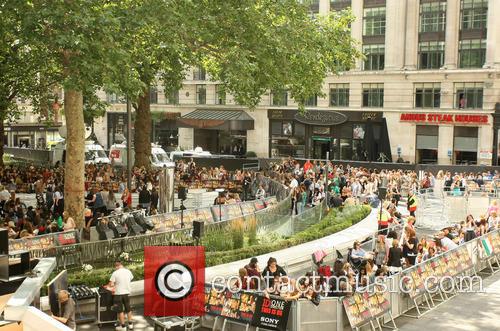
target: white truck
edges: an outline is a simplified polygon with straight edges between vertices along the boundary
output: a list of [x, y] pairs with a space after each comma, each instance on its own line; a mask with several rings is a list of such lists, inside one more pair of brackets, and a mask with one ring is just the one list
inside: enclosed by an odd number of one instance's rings
[[[151, 159], [150, 159], [152, 167], [172, 167], [176, 165], [172, 162], [165, 151], [158, 145], [152, 143], [151, 148]], [[109, 155], [111, 160], [114, 165], [119, 166], [127, 166], [127, 148], [126, 144], [122, 143], [120, 144], [113, 144], [110, 149]], [[131, 159], [131, 163], [134, 164], [135, 160], [135, 155], [134, 148], [132, 148]]]
[[[103, 147], [99, 144], [91, 140], [87, 140], [85, 143], [85, 164], [110, 164], [111, 162], [106, 153]], [[66, 155], [66, 145], [64, 139], [51, 147], [51, 149], [54, 153], [53, 161], [54, 165], [57, 161], [64, 163]]]

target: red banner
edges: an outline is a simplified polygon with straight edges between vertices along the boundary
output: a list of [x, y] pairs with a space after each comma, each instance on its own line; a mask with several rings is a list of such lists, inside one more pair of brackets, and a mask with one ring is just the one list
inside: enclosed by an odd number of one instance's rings
[[488, 119], [489, 115], [475, 114], [461, 114], [421, 113], [402, 113], [400, 116], [400, 121], [423, 123], [442, 124], [440, 123], [449, 124], [470, 124], [487, 125], [489, 121]]

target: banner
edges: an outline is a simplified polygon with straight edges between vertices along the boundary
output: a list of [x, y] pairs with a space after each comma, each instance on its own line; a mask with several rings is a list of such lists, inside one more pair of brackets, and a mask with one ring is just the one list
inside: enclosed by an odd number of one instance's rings
[[368, 304], [361, 293], [355, 293], [351, 296], [345, 297], [342, 301], [351, 326], [353, 329], [359, 327], [368, 323], [372, 319], [372, 315], [369, 308], [368, 309]]
[[269, 299], [258, 293], [243, 291], [234, 293], [228, 290], [223, 291], [212, 288], [210, 284], [205, 284], [205, 312], [210, 315], [222, 317], [261, 328], [274, 330], [285, 331], [288, 319], [291, 303], [281, 298], [272, 296]]
[[78, 242], [77, 241], [76, 230], [69, 230], [71, 231], [58, 232], [26, 238], [11, 240], [9, 240], [9, 251], [28, 250], [45, 250], [53, 248], [57, 246], [74, 244]]
[[291, 307], [291, 302], [285, 300], [281, 298], [273, 297], [267, 298], [260, 295], [257, 299], [256, 309], [252, 324], [260, 328], [275, 330], [285, 331], [288, 319], [288, 315]]

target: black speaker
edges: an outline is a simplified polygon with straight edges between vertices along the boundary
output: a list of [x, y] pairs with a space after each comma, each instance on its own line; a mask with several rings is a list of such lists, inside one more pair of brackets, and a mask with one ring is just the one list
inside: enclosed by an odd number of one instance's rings
[[118, 221], [114, 219], [110, 219], [110, 220], [108, 223], [108, 227], [113, 231], [115, 238], [125, 237], [127, 235], [128, 231], [126, 227]]
[[9, 244], [8, 246], [9, 241], [8, 236], [8, 230], [6, 229], [0, 229], [0, 255], [8, 255], [9, 249]]
[[154, 225], [151, 220], [146, 219], [146, 217], [141, 213], [135, 213], [134, 215], [134, 219], [138, 225], [142, 227], [144, 230], [145, 231], [154, 229]]
[[127, 217], [126, 222], [127, 228], [128, 226], [129, 236], [131, 236], [138, 235], [145, 232], [145, 231], [142, 227], [137, 224], [133, 216], [131, 215]]
[[193, 232], [192, 234], [193, 238], [200, 238], [203, 236], [204, 232], [204, 222], [202, 221], [194, 220], [193, 223]]
[[107, 224], [100, 222], [96, 227], [96, 229], [99, 235], [99, 240], [104, 240], [113, 239], [115, 238], [115, 234], [114, 233], [111, 229], [108, 228]]
[[187, 196], [187, 191], [186, 187], [180, 186], [178, 188], [178, 199], [182, 200], [186, 200]]

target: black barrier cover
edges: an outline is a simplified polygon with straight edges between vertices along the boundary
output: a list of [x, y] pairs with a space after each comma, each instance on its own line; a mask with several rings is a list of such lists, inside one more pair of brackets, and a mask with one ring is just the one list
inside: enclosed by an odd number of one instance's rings
[[262, 328], [276, 330], [285, 331], [288, 319], [291, 304], [292, 303], [281, 298], [272, 297], [268, 298], [262, 296], [258, 296], [256, 306], [255, 313], [253, 317], [252, 325]]
[[234, 293], [228, 290], [223, 291], [211, 288], [210, 284], [205, 284], [205, 312], [210, 315], [219, 316], [261, 328], [274, 330], [285, 331], [288, 319], [291, 303], [281, 298], [272, 296], [267, 298], [258, 293], [242, 291]]

